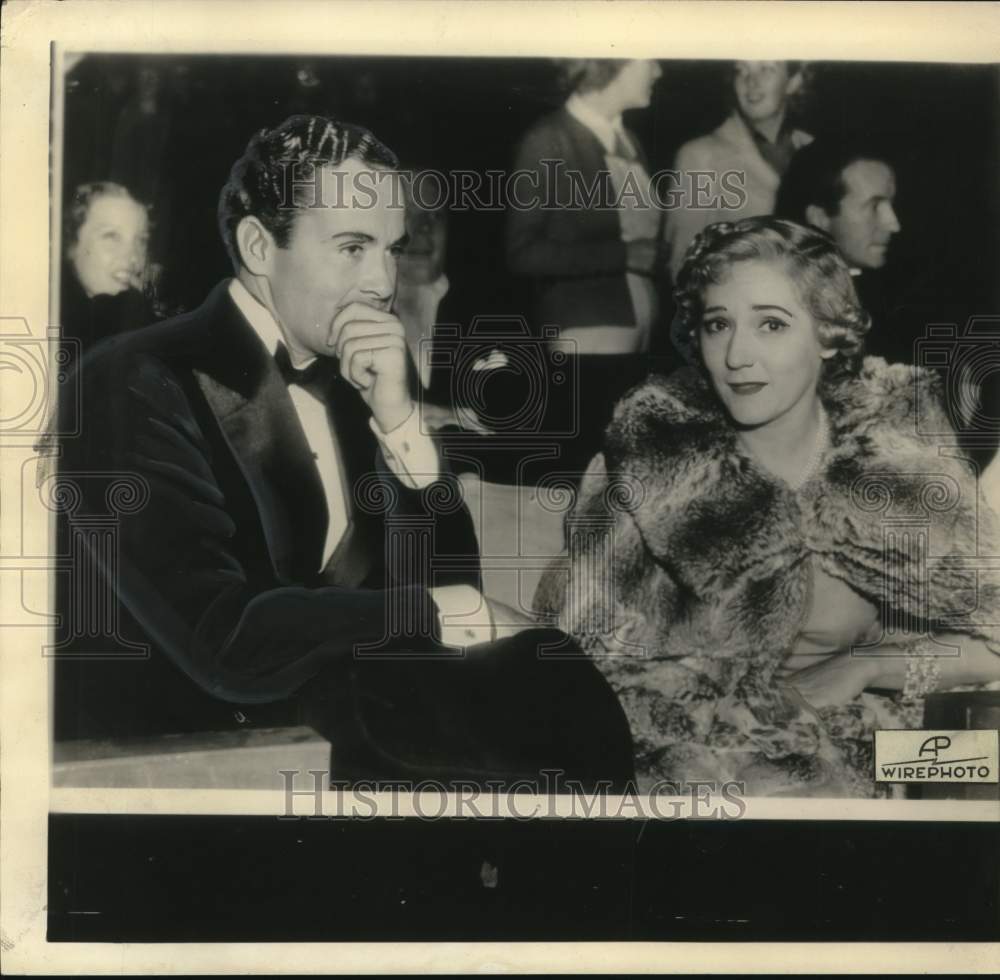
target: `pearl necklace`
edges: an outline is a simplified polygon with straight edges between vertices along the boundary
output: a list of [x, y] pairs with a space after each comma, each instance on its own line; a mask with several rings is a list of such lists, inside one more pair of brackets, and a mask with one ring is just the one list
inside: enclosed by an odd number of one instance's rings
[[830, 440], [828, 419], [822, 404], [819, 404], [819, 425], [812, 452], [804, 464], [797, 479], [789, 484], [793, 490], [799, 490], [817, 471], [828, 449]]

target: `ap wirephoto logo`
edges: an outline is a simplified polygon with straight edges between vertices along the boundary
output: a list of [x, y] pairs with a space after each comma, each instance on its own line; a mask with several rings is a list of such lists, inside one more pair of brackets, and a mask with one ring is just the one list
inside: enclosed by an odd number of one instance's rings
[[939, 782], [998, 783], [999, 732], [995, 730], [922, 731], [902, 730], [875, 731], [875, 778], [877, 782]]

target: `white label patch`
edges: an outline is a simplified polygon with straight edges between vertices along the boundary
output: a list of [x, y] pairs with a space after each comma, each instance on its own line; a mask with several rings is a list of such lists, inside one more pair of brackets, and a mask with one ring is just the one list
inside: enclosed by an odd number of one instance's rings
[[997, 783], [1000, 751], [1000, 733], [996, 730], [929, 731], [925, 730], [883, 730], [875, 732], [875, 778], [877, 782], [910, 783]]

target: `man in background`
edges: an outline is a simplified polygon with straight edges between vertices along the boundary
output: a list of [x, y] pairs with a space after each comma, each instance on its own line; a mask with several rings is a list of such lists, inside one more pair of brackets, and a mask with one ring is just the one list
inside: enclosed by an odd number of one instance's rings
[[774, 209], [777, 216], [823, 230], [832, 237], [849, 265], [862, 304], [872, 317], [873, 327], [866, 341], [868, 353], [884, 356], [887, 360], [913, 363], [913, 337], [906, 336], [890, 326], [892, 311], [881, 271], [889, 261], [891, 240], [902, 228], [895, 210], [896, 178], [894, 169], [878, 150], [860, 144], [828, 139], [818, 139], [794, 156], [779, 188]]
[[[889, 285], [887, 273], [892, 263], [892, 243], [902, 226], [895, 208], [897, 186], [895, 170], [885, 153], [866, 141], [818, 139], [795, 156], [781, 184], [776, 201], [776, 215], [824, 230], [833, 238], [850, 267], [861, 303], [873, 320], [865, 341], [866, 353], [883, 357], [888, 361], [936, 368], [942, 379], [947, 410], [966, 453], [981, 469], [993, 458], [997, 443], [998, 393], [989, 373], [976, 370], [978, 358], [969, 354], [974, 347], [980, 349], [984, 364], [989, 362], [995, 331], [981, 321], [970, 335], [967, 325], [984, 320], [965, 290], [943, 270], [916, 268], [896, 269], [895, 286]], [[949, 355], [922, 364], [919, 342], [928, 338], [930, 325], [954, 325], [956, 340]]]

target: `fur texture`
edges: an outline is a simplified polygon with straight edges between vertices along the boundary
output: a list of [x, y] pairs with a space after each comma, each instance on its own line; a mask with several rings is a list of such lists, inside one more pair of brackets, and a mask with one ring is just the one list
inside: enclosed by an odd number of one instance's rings
[[995, 516], [978, 499], [974, 475], [965, 461], [937, 449], [949, 432], [936, 374], [867, 357], [859, 377], [828, 386], [821, 392], [831, 425], [831, 446], [818, 473], [796, 492], [758, 465], [743, 450], [706, 380], [696, 368], [649, 380], [624, 397], [607, 432], [604, 452], [592, 461], [567, 524], [569, 558], [546, 572], [536, 597], [538, 611], [552, 615], [594, 656], [621, 699], [631, 723], [638, 771], [647, 779], [744, 779], [750, 792], [872, 795], [868, 748], [872, 726], [900, 727], [900, 714], [890, 701], [866, 694], [847, 707], [818, 714], [776, 676], [811, 612], [814, 563], [882, 611], [884, 624], [904, 617], [913, 636], [935, 625], [996, 641], [1000, 612], [1000, 588], [975, 566], [977, 557], [1000, 555]]

